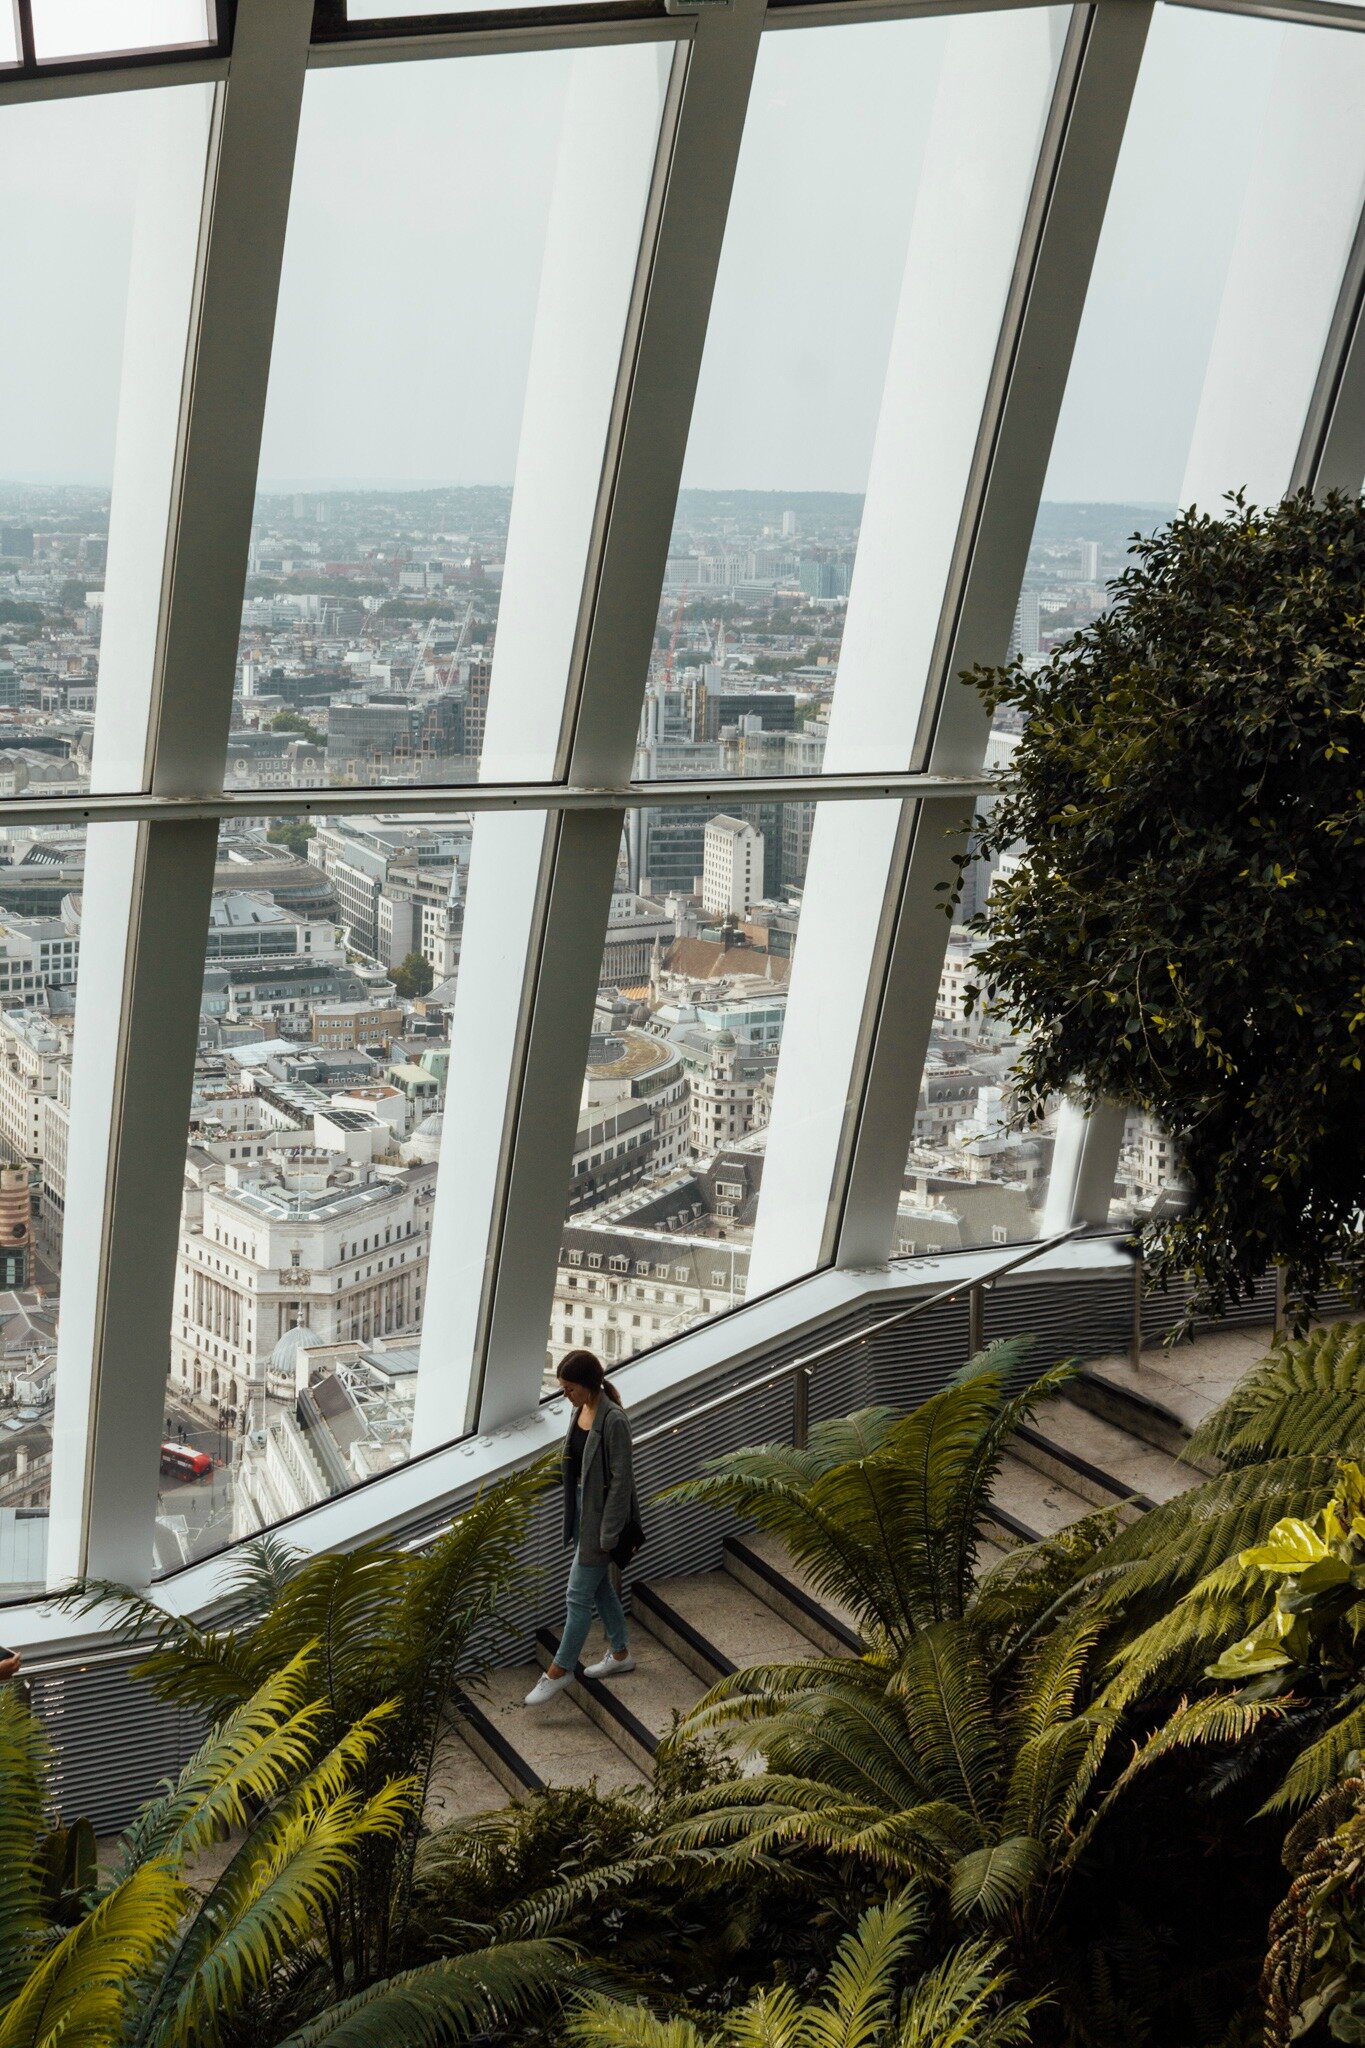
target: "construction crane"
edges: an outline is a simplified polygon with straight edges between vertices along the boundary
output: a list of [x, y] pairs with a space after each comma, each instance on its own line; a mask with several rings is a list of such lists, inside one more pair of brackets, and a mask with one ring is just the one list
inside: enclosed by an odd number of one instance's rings
[[423, 633], [409, 677], [407, 687], [410, 692], [416, 690], [425, 667], [432, 636], [438, 623], [438, 619], [432, 618], [428, 622]]

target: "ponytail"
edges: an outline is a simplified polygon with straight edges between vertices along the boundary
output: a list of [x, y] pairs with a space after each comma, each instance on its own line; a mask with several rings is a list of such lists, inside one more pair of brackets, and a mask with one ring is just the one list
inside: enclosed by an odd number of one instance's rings
[[610, 1401], [618, 1407], [623, 1405], [620, 1394], [608, 1378], [602, 1363], [595, 1353], [586, 1349], [576, 1349], [568, 1352], [556, 1369], [556, 1378], [586, 1389], [593, 1394], [605, 1394]]

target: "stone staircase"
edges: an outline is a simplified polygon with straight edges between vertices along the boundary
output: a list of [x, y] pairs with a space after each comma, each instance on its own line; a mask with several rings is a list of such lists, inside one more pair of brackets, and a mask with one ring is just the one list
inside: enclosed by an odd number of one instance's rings
[[[630, 1605], [635, 1673], [605, 1683], [581, 1676], [543, 1708], [525, 1709], [524, 1696], [553, 1655], [557, 1636], [544, 1629], [537, 1642], [538, 1662], [498, 1670], [454, 1704], [427, 1811], [433, 1826], [485, 1810], [548, 1785], [595, 1782], [603, 1792], [645, 1784], [657, 1742], [718, 1678], [747, 1663], [854, 1653], [858, 1640], [853, 1618], [813, 1590], [779, 1544], [758, 1533], [726, 1538], [720, 1568], [691, 1576], [636, 1583]], [[1031, 1425], [1018, 1432], [1003, 1462], [981, 1548], [985, 1566], [1019, 1543], [1050, 1535], [1098, 1508], [1115, 1507], [1124, 1521], [1186, 1489], [1202, 1475], [1178, 1456], [1194, 1425], [1243, 1368], [1239, 1348], [1234, 1368], [1215, 1375], [1223, 1384], [1184, 1400], [1178, 1359], [1136, 1373], [1122, 1360], [1099, 1361], [1038, 1410]], [[587, 1654], [600, 1655], [596, 1628]]]

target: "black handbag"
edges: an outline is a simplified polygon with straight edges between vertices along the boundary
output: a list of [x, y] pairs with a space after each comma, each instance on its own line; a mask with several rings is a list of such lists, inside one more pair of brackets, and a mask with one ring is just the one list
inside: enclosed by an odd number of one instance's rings
[[612, 1561], [619, 1569], [625, 1569], [633, 1560], [642, 1548], [646, 1540], [646, 1533], [637, 1513], [632, 1509], [629, 1518], [610, 1554]]

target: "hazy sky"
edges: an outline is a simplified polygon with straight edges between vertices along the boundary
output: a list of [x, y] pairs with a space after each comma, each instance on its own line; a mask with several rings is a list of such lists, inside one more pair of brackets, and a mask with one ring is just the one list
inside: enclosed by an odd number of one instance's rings
[[[511, 480], [565, 90], [571, 65], [601, 60], [590, 52], [524, 54], [313, 72], [308, 81], [262, 460], [262, 485]], [[861, 490], [865, 480], [939, 54], [952, 23], [924, 20], [772, 34], [763, 48], [717, 292], [684, 480], [693, 486]], [[1322, 33], [1183, 8], [1158, 8], [1085, 315], [1046, 491], [1053, 498], [1167, 501], [1176, 497], [1255, 134], [1281, 36]], [[0, 480], [101, 481], [110, 472], [139, 157], [159, 144], [158, 92], [0, 109]], [[635, 50], [631, 90], [657, 101], [659, 50]], [[183, 149], [176, 164], [153, 154], [155, 175], [197, 179], [203, 167]]]

